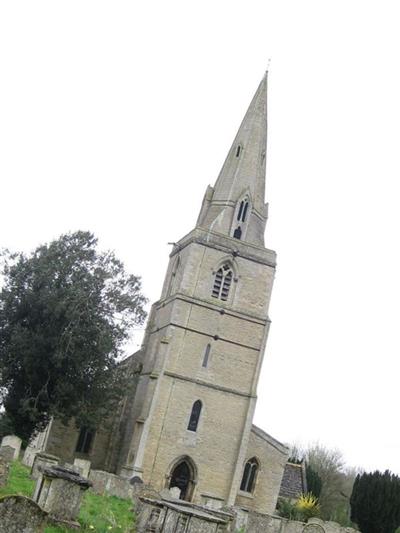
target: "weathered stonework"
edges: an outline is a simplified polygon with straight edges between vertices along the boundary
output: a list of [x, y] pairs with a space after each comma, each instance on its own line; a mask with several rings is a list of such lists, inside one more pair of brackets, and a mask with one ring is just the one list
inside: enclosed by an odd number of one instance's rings
[[1, 444], [1, 448], [8, 446], [12, 448], [13, 448], [14, 452], [13, 460], [17, 460], [19, 457], [22, 442], [20, 438], [14, 435], [10, 435], [3, 437]]
[[89, 475], [89, 479], [92, 484], [92, 490], [99, 495], [105, 495], [116, 496], [125, 499], [131, 499], [134, 494], [134, 489], [129, 480], [108, 472], [92, 470]]
[[43, 468], [53, 466], [59, 464], [59, 458], [50, 454], [41, 452], [35, 454], [31, 470], [31, 477], [34, 479], [38, 479], [42, 472]]
[[77, 524], [76, 519], [79, 513], [83, 491], [87, 490], [91, 484], [88, 480], [80, 477], [76, 472], [57, 466], [44, 468], [42, 473], [37, 482], [35, 490], [34, 499], [54, 520], [68, 524], [73, 526]]
[[15, 495], [0, 498], [0, 533], [42, 533], [46, 524], [47, 517], [47, 513], [42, 509], [32, 500], [23, 496]]
[[220, 533], [233, 531], [233, 515], [227, 513], [215, 512], [206, 508], [181, 502], [180, 500], [157, 500], [141, 497], [137, 506], [138, 516], [136, 526], [137, 533], [144, 533], [152, 531], [159, 533]]
[[74, 461], [73, 466], [79, 473], [83, 478], [88, 478], [91, 468], [91, 462], [87, 460], [83, 459], [76, 458]]
[[14, 460], [15, 454], [15, 449], [12, 447], [7, 445], [5, 446], [0, 447], [0, 457], [4, 460], [8, 462], [10, 462]]
[[263, 532], [268, 533], [358, 533], [355, 529], [348, 527], [342, 527], [338, 524], [334, 522], [325, 522], [317, 518], [310, 519], [307, 524], [302, 522], [285, 519], [278, 516], [253, 512], [254, 511], [246, 512], [236, 508], [232, 510], [235, 514], [234, 527], [236, 531], [241, 529], [248, 533], [259, 533]]
[[0, 487], [2, 487], [6, 485], [8, 481], [10, 467], [9, 466], [9, 462], [4, 459], [0, 456]]

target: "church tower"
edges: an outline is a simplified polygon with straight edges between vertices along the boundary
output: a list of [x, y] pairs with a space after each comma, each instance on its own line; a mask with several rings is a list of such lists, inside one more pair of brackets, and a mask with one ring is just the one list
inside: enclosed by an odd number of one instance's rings
[[[264, 202], [265, 188], [267, 124], [267, 74], [258, 88], [239, 129], [214, 187], [207, 188], [195, 228], [173, 246], [160, 300], [152, 307], [142, 348], [139, 353], [141, 368], [133, 402], [129, 411], [129, 421], [120, 450], [117, 470], [126, 477], [138, 476], [156, 489], [178, 487], [182, 499], [203, 503], [225, 503], [232, 505], [254, 485], [257, 468], [261, 468], [260, 459], [255, 457], [250, 461], [249, 450], [259, 377], [270, 323], [268, 313], [277, 255], [264, 247], [264, 233], [268, 211]], [[260, 439], [280, 450], [282, 466], [286, 458], [284, 447], [257, 428]]]

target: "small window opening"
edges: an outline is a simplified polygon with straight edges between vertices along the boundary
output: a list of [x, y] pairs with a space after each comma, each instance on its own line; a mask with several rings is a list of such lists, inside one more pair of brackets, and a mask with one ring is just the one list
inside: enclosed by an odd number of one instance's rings
[[209, 344], [207, 344], [203, 359], [202, 366], [204, 368], [208, 366], [209, 357], [210, 353], [211, 345]]
[[229, 295], [229, 291], [233, 277], [233, 273], [229, 265], [230, 264], [225, 264], [218, 270], [215, 276], [214, 284], [212, 292], [212, 297], [220, 299], [223, 301], [227, 300]]
[[240, 155], [241, 151], [241, 147], [242, 146], [238, 145], [236, 151], [236, 157], [238, 158]]
[[240, 490], [245, 492], [252, 493], [254, 489], [256, 477], [257, 472], [259, 467], [258, 462], [256, 458], [251, 458], [253, 459], [248, 460], [245, 466], [242, 481], [240, 486]]
[[76, 447], [76, 452], [88, 454], [90, 451], [94, 436], [95, 432], [85, 427], [82, 427], [80, 431]]
[[201, 412], [202, 408], [202, 402], [198, 399], [193, 405], [189, 422], [187, 429], [190, 431], [196, 432], [197, 430], [198, 425]]
[[233, 236], [235, 238], [240, 240], [241, 239], [242, 231], [240, 226], [238, 226], [235, 230]]
[[237, 220], [240, 222], [245, 222], [249, 205], [249, 203], [247, 199], [241, 201], [240, 204], [237, 216]]

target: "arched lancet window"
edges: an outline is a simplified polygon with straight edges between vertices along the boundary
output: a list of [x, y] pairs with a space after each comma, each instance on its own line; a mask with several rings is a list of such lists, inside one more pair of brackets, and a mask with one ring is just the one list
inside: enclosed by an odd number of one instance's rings
[[259, 464], [256, 458], [254, 457], [247, 461], [244, 470], [243, 476], [240, 487], [240, 490], [245, 492], [252, 493], [254, 490], [255, 483], [257, 472], [259, 468]]
[[196, 432], [197, 430], [198, 425], [202, 408], [202, 403], [200, 400], [196, 400], [193, 405], [190, 418], [187, 429], [190, 431]]
[[202, 365], [203, 367], [207, 367], [208, 366], [208, 362], [211, 348], [211, 345], [209, 344], [207, 344], [204, 355]]
[[90, 452], [92, 445], [95, 433], [94, 431], [86, 427], [81, 427], [75, 451], [81, 453], [87, 454]]
[[241, 150], [241, 145], [238, 145], [236, 151], [236, 157], [238, 158], [240, 156]]
[[247, 197], [240, 202], [238, 213], [237, 216], [237, 220], [240, 222], [245, 222], [246, 220], [249, 204]]
[[212, 296], [221, 300], [225, 301], [228, 299], [229, 293], [230, 288], [233, 277], [233, 271], [228, 263], [221, 266], [218, 270], [215, 275], [214, 283], [212, 291]]

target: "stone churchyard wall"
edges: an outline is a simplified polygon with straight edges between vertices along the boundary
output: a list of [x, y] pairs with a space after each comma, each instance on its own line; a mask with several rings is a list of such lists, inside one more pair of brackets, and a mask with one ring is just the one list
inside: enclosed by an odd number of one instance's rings
[[146, 533], [150, 531], [161, 533], [183, 532], [190, 533], [232, 533], [240, 531], [244, 533], [358, 533], [355, 529], [342, 527], [334, 522], [325, 522], [317, 518], [310, 519], [307, 524], [302, 522], [289, 520], [277, 516], [245, 510], [235, 507], [217, 510], [168, 497], [160, 498], [139, 496], [135, 500], [135, 506], [137, 514], [137, 533]]
[[312, 518], [307, 523], [285, 519], [278, 516], [252, 512], [244, 512], [243, 510], [235, 509], [236, 516], [235, 521], [235, 530], [241, 530], [247, 533], [257, 533], [261, 532], [270, 533], [358, 533], [355, 529], [348, 527], [342, 527], [338, 524], [334, 522], [325, 522], [317, 518]]
[[134, 494], [134, 489], [130, 484], [128, 479], [121, 477], [111, 473], [98, 470], [91, 470], [89, 474], [89, 479], [92, 484], [92, 490], [99, 495], [108, 495], [126, 499], [131, 499]]

